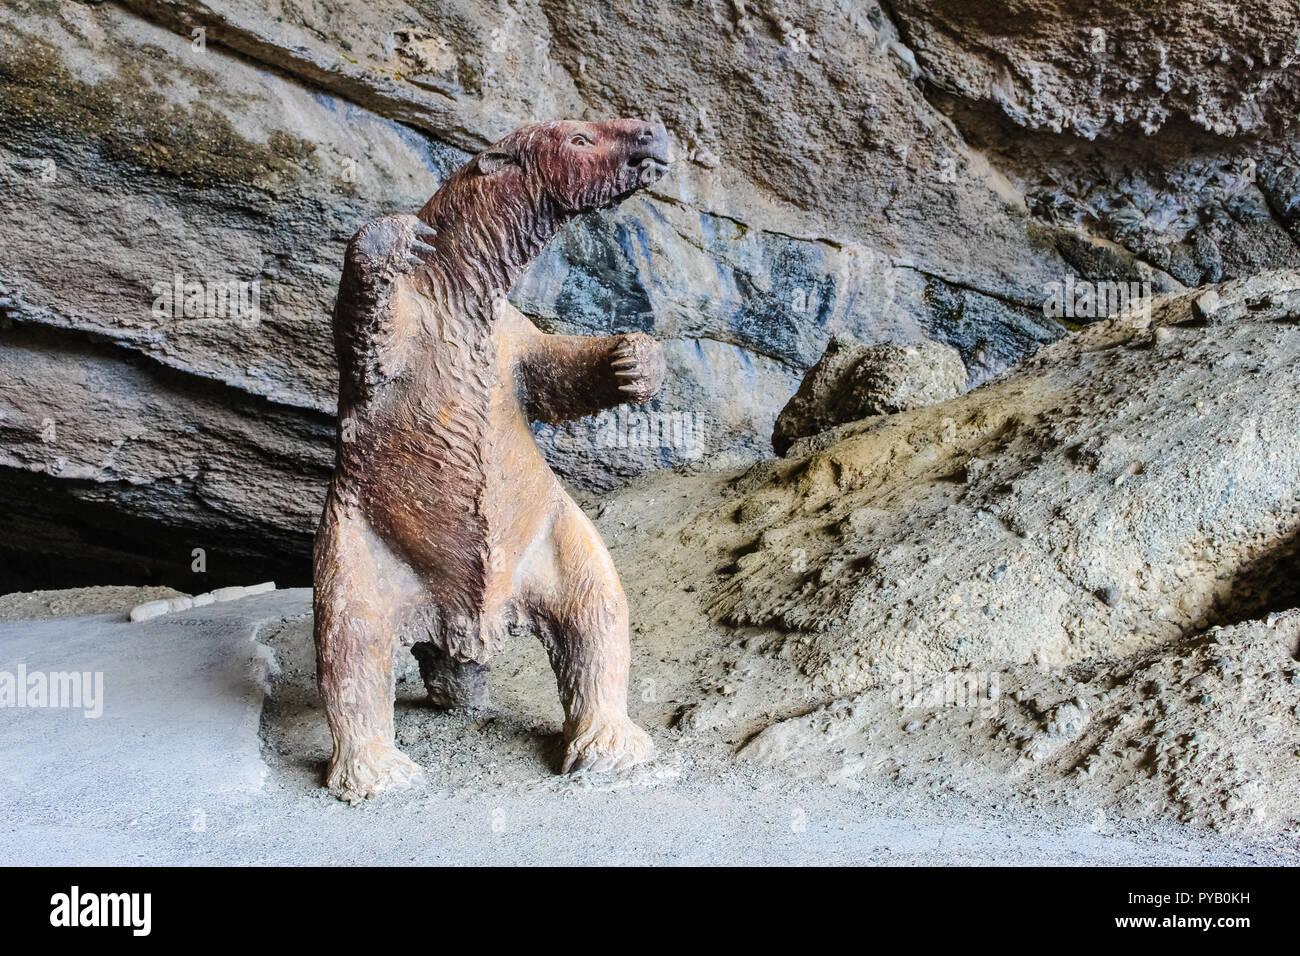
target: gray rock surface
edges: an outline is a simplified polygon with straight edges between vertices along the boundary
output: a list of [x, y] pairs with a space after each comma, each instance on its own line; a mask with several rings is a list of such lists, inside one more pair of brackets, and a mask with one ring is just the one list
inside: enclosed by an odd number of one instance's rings
[[[194, 591], [255, 576], [304, 583], [307, 545], [331, 457], [334, 368], [327, 323], [346, 238], [374, 214], [417, 207], [468, 154], [531, 118], [656, 113], [668, 126], [680, 162], [654, 193], [570, 227], [519, 286], [516, 303], [548, 329], [585, 332], [643, 329], [666, 341], [670, 385], [650, 411], [704, 423], [705, 453], [763, 455], [776, 415], [835, 334], [870, 343], [935, 339], [955, 346], [978, 384], [1063, 333], [1041, 310], [1045, 286], [1068, 275], [1148, 281], [1166, 291], [1296, 264], [1295, 78], [1286, 11], [1214, 0], [1136, 8], [1113, 2], [1082, 13], [1050, 0], [997, 5], [978, 17], [957, 0], [843, 6], [831, 3], [586, 4], [564, 0], [417, 5], [395, 0], [318, 5], [242, 0], [129, 0], [123, 3], [15, 0], [0, 10], [0, 275], [0, 356], [10, 369], [48, 357], [44, 377], [0, 375], [0, 532], [7, 586], [159, 580]], [[583, 422], [542, 442], [559, 470], [581, 487], [609, 488], [644, 470], [695, 462], [697, 448], [660, 439], [609, 445]], [[257, 287], [257, 320], [156, 308], [178, 277], [208, 292], [229, 281]], [[192, 548], [210, 547], [244, 573], [195, 585], [188, 578]]]
[[1019, 190], [1051, 242], [1076, 269], [1117, 274], [1129, 267], [1121, 256], [1109, 269], [1079, 257], [1078, 230], [1115, 243], [1164, 283], [1170, 280], [1192, 285], [1241, 277], [1262, 269], [1297, 266], [1297, 109], [1300, 87], [1295, 67], [1300, 55], [1293, 41], [1300, 15], [1294, 7], [1209, 0], [1141, 6], [1112, 2], [1081, 6], [1049, 0], [994, 0], [976, 7], [958, 0], [905, 0], [890, 5], [933, 101]]
[[172, 588], [146, 588], [127, 586], [93, 586], [84, 588], [11, 593], [0, 597], [0, 621], [25, 621], [52, 618], [63, 618], [114, 613], [127, 613], [142, 601], [162, 600], [184, 596]]
[[833, 338], [819, 361], [809, 370], [798, 390], [778, 416], [773, 433], [773, 449], [783, 455], [797, 439], [813, 436], [837, 425], [934, 404], [954, 398], [966, 390], [968, 375], [959, 353], [951, 347], [930, 340], [903, 345], [884, 343], [867, 347], [848, 340]]

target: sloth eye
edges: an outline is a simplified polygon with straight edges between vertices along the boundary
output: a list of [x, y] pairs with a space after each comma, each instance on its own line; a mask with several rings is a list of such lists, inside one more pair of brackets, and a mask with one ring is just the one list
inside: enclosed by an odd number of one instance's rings
[[570, 143], [574, 146], [586, 146], [590, 145], [590, 140], [582, 134], [577, 134], [571, 138]]

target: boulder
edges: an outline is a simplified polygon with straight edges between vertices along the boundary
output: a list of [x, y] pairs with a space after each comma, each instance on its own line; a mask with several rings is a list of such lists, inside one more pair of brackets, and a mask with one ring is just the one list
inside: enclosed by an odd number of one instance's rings
[[938, 342], [924, 341], [901, 345], [886, 343], [867, 347], [845, 339], [833, 338], [819, 361], [809, 370], [798, 390], [777, 417], [772, 440], [774, 450], [783, 456], [795, 440], [815, 435], [837, 425], [875, 416], [895, 413], [942, 402], [960, 395], [966, 388], [968, 373], [957, 350]]

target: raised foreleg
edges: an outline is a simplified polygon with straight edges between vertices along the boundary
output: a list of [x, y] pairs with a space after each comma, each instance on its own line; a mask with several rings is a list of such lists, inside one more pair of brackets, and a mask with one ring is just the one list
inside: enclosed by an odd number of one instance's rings
[[553, 424], [586, 416], [624, 403], [641, 404], [650, 400], [658, 391], [664, 381], [665, 365], [661, 345], [650, 336], [639, 332], [601, 337], [543, 334], [520, 316], [531, 332], [524, 340], [519, 365], [526, 405], [530, 418]]
[[395, 215], [378, 218], [364, 225], [348, 243], [333, 320], [336, 351], [341, 371], [340, 408], [364, 401], [398, 372], [407, 357], [400, 345], [403, 318], [396, 306], [399, 285], [412, 282], [412, 276], [437, 250], [423, 240], [432, 239], [436, 231], [413, 215]]

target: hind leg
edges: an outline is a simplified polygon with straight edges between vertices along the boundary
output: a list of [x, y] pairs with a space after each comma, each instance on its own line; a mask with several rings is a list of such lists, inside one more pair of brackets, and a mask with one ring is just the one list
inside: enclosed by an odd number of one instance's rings
[[621, 769], [648, 759], [654, 751], [650, 737], [627, 716], [627, 693], [630, 659], [627, 603], [611, 559], [592, 523], [573, 502], [565, 500], [552, 528], [552, 565], [538, 573], [539, 626], [556, 676], [566, 717], [563, 730], [566, 746], [561, 772]]
[[421, 676], [434, 707], [484, 709], [489, 706], [488, 669], [486, 665], [458, 660], [447, 654], [432, 642], [415, 643], [411, 650], [419, 665]]
[[391, 622], [394, 599], [378, 585], [370, 531], [360, 519], [339, 515], [337, 507], [329, 508], [318, 533], [314, 558], [314, 618], [318, 685], [334, 743], [325, 783], [336, 796], [353, 804], [386, 791], [407, 788], [420, 777], [420, 769], [395, 747], [393, 716], [394, 684], [392, 657], [394, 640]]

